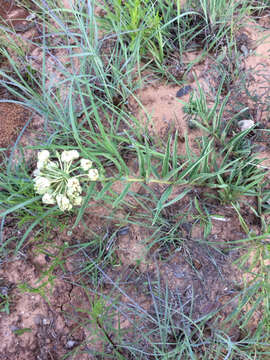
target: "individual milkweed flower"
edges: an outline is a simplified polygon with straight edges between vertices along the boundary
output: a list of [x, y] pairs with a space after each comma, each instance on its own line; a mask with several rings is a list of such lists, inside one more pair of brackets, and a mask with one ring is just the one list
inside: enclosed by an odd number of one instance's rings
[[59, 207], [61, 211], [66, 211], [66, 210], [68, 211], [72, 209], [72, 205], [69, 200], [66, 196], [62, 194], [58, 194], [57, 196], [56, 194], [56, 200]]
[[75, 206], [80, 206], [82, 204], [82, 200], [83, 200], [82, 196], [78, 196], [73, 199], [72, 200], [72, 204]]
[[48, 150], [43, 150], [39, 152], [38, 153], [37, 157], [38, 155], [37, 169], [43, 169], [47, 164], [49, 160], [50, 154]]
[[95, 181], [99, 178], [99, 174], [97, 169], [90, 169], [88, 173], [88, 176], [91, 181]]
[[92, 166], [92, 161], [88, 160], [90, 159], [85, 159], [83, 157], [80, 161], [80, 165], [81, 167], [84, 171], [88, 171]]
[[79, 158], [79, 156], [80, 156], [78, 151], [74, 150], [69, 150], [71, 151], [63, 151], [61, 155], [61, 161], [65, 162], [69, 162]]
[[38, 153], [37, 158], [38, 156], [38, 161], [42, 161], [43, 162], [48, 161], [48, 160], [50, 156], [50, 154], [48, 150], [43, 150], [39, 152]]
[[33, 171], [33, 175], [36, 177], [40, 175], [41, 171], [40, 173], [40, 169], [36, 168], [38, 169], [36, 169]]
[[49, 193], [45, 193], [42, 198], [42, 202], [45, 204], [47, 204], [52, 205], [56, 203], [55, 197], [51, 194]]
[[41, 170], [46, 166], [47, 162], [48, 161], [41, 161], [41, 160], [37, 162], [37, 169]]
[[68, 179], [66, 188], [67, 190], [67, 194], [69, 198], [77, 196], [82, 192], [82, 188], [81, 188], [79, 180], [75, 177], [71, 177], [73, 178]]
[[35, 185], [35, 190], [37, 193], [42, 195], [48, 192], [49, 192], [50, 187], [51, 183], [50, 180], [45, 177], [39, 176], [38, 176], [34, 179]]

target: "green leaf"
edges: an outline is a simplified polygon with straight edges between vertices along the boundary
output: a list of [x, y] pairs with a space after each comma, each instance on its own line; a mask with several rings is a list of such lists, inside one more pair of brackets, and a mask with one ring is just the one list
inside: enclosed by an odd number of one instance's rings
[[36, 201], [40, 200], [41, 196], [37, 196], [33, 198], [32, 198], [14, 206], [1, 213], [0, 214], [0, 218], [5, 216], [20, 209], [25, 207], [26, 206], [35, 202]]
[[75, 222], [72, 228], [75, 228], [77, 226], [81, 219], [87, 206], [92, 195], [96, 184], [95, 182], [92, 182], [89, 187], [83, 203], [79, 211]]
[[25, 333], [33, 332], [32, 331], [32, 329], [30, 328], [24, 328], [20, 329], [13, 331], [14, 334], [19, 336]]
[[161, 175], [163, 179], [168, 173], [169, 169], [170, 150], [171, 146], [171, 140], [172, 140], [171, 136], [170, 136], [167, 143], [166, 152], [163, 160], [162, 167]]
[[183, 198], [184, 197], [193, 189], [185, 189], [183, 192], [167, 203], [163, 205], [163, 208], [165, 208], [172, 205]]
[[158, 217], [158, 216], [162, 210], [164, 206], [163, 207], [164, 202], [168, 199], [172, 192], [173, 187], [171, 184], [163, 193], [159, 200], [157, 204], [156, 211], [152, 224], [153, 225], [154, 225]]
[[124, 189], [118, 198], [115, 200], [113, 204], [113, 208], [117, 207], [118, 205], [126, 195], [128, 193], [129, 189], [132, 184], [133, 183], [127, 183]]
[[40, 216], [30, 225], [17, 245], [15, 251], [15, 253], [17, 253], [24, 242], [28, 236], [35, 227], [36, 226], [41, 223], [43, 219], [44, 219], [49, 216], [47, 215], [53, 214], [56, 210], [57, 212], [58, 206], [54, 206], [54, 207], [50, 209], [45, 212]]

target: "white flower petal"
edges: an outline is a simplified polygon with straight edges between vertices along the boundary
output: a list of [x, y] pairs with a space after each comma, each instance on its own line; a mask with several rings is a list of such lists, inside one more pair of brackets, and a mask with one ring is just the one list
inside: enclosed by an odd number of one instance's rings
[[33, 176], [35, 176], [36, 177], [40, 175], [40, 169], [38, 168], [33, 171]]
[[72, 200], [72, 204], [75, 206], [80, 206], [82, 204], [82, 200], [83, 200], [82, 196], [78, 196], [76, 197]]
[[56, 203], [56, 201], [53, 195], [49, 193], [45, 193], [42, 198], [42, 202], [45, 204], [49, 204], [52, 205]]
[[48, 161], [38, 160], [37, 165], [37, 169], [42, 169], [46, 166], [47, 162]]
[[66, 190], [69, 197], [75, 197], [79, 195], [82, 191], [79, 180], [75, 177], [71, 177], [73, 178], [68, 179]]
[[95, 181], [99, 178], [99, 174], [97, 169], [90, 169], [88, 173], [88, 176], [91, 181]]
[[74, 150], [69, 150], [71, 151], [63, 151], [61, 155], [61, 160], [64, 162], [69, 162], [79, 158], [79, 156], [80, 156], [78, 151]]
[[50, 154], [48, 150], [43, 150], [39, 152], [38, 153], [37, 158], [38, 156], [38, 161], [45, 162], [49, 159]]
[[68, 211], [72, 209], [72, 205], [69, 200], [65, 195], [59, 194], [56, 196], [56, 200], [59, 207], [61, 211], [66, 211], [66, 210]]
[[92, 161], [88, 160], [90, 159], [85, 159], [83, 157], [80, 161], [80, 165], [81, 167], [84, 171], [88, 171], [92, 166]]
[[67, 183], [67, 187], [75, 187], [75, 188], [80, 186], [80, 184], [78, 178], [74, 177], [72, 177], [68, 179]]
[[41, 176], [37, 176], [34, 180], [35, 184], [34, 188], [37, 193], [42, 195], [46, 193], [47, 192], [49, 192], [50, 186], [51, 185], [50, 180], [46, 178]]

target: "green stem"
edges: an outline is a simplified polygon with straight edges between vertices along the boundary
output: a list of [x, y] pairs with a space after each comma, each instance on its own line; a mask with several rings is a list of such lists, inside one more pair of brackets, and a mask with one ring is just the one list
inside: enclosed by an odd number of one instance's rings
[[171, 185], [175, 183], [173, 182], [160, 179], [148, 178], [149, 179], [143, 178], [129, 178], [121, 177], [119, 178], [109, 177], [107, 178], [101, 178], [97, 181], [103, 182], [112, 181], [117, 181], [136, 182], [142, 182], [147, 184], [154, 183], [164, 184]]

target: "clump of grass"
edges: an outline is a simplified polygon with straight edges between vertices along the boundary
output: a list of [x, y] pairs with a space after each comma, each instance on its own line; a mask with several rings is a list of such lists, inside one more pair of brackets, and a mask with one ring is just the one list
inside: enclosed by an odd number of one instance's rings
[[[140, 302], [126, 292], [124, 285], [119, 285], [121, 278], [116, 281], [106, 274], [93, 259], [89, 259], [111, 287], [111, 292], [105, 296], [97, 290], [92, 294], [85, 286], [84, 288], [91, 300], [91, 309], [84, 312], [84, 326], [90, 331], [91, 343], [87, 340], [72, 353], [75, 355], [89, 352], [98, 358], [113, 358], [122, 359], [126, 358], [137, 359], [173, 359], [177, 357], [184, 359], [197, 358], [207, 359], [211, 358], [215, 359], [228, 357], [228, 359], [241, 358], [252, 359], [255, 355], [262, 360], [268, 351], [268, 336], [264, 335], [260, 328], [252, 335], [244, 332], [237, 339], [232, 330], [236, 327], [244, 328], [244, 317], [240, 317], [242, 306], [236, 307], [232, 317], [227, 321], [227, 325], [223, 327], [218, 321], [219, 310], [197, 317], [193, 312], [193, 300], [184, 303], [181, 294], [172, 294], [166, 285], [162, 285], [158, 267], [156, 278], [148, 273], [145, 283], [146, 289], [144, 294], [151, 302], [151, 306], [147, 308], [141, 306]], [[95, 350], [95, 342], [98, 338], [103, 344], [102, 350]], [[243, 291], [238, 297], [243, 299], [247, 294]], [[123, 319], [126, 325], [124, 329], [120, 326]], [[93, 331], [93, 323], [97, 326], [98, 330]], [[129, 301], [121, 301], [122, 296]], [[111, 346], [106, 346], [109, 342]]]
[[105, 1], [101, 25], [105, 30], [117, 35], [124, 42], [129, 43], [129, 51], [136, 53], [138, 57], [143, 59], [147, 66], [152, 66], [156, 72], [168, 77], [173, 81], [177, 81], [178, 76], [165, 67], [172, 62], [174, 67], [179, 68], [177, 72], [181, 77], [187, 71], [189, 71], [193, 64], [188, 64], [188, 69], [183, 62], [183, 55], [185, 51], [204, 49], [204, 53], [200, 58], [195, 60], [195, 63], [201, 59], [204, 55], [210, 52], [218, 52], [225, 47], [229, 49], [234, 47], [236, 40], [234, 36], [237, 27], [240, 23], [243, 16], [247, 11], [248, 2], [244, 2], [239, 9], [237, 2], [231, 1], [229, 3], [223, 0], [215, 1], [200, 0], [196, 1], [189, 1], [183, 6], [169, 2], [159, 1], [154, 4], [150, 1], [139, 1], [132, 3], [132, 7], [128, 2], [125, 6], [120, 6], [119, 1]]

